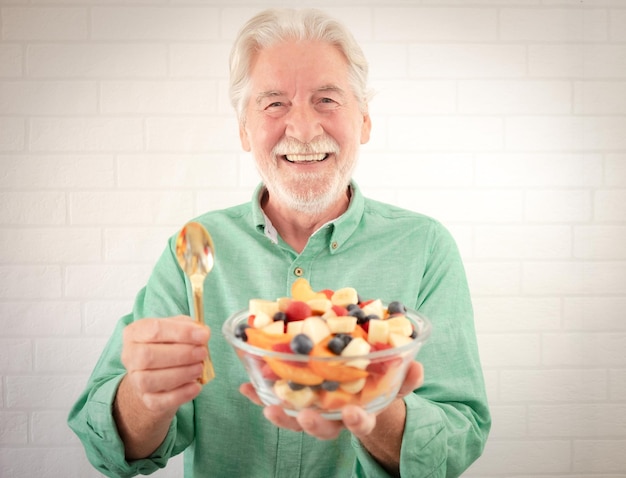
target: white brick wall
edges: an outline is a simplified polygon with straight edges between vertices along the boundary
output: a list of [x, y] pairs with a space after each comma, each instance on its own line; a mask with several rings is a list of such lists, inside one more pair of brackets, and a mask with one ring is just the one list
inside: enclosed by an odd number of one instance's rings
[[[474, 298], [479, 342], [494, 419], [493, 432], [484, 456], [466, 473], [466, 477], [521, 478], [614, 478], [626, 476], [626, 118], [626, 3], [622, 0], [435, 0], [386, 2], [379, 0], [322, 0], [316, 4], [344, 20], [358, 36], [371, 62], [373, 132], [371, 142], [364, 148], [356, 179], [370, 196], [436, 216], [452, 230], [464, 256]], [[97, 477], [65, 423], [67, 413], [117, 318], [126, 312], [170, 234], [196, 213], [245, 201], [258, 180], [251, 158], [240, 150], [236, 123], [227, 98], [227, 57], [233, 37], [243, 22], [267, 1], [135, 0], [128, 2], [88, 0], [2, 0], [0, 9], [0, 474], [4, 477]], [[157, 476], [180, 476], [182, 461], [178, 458]]]

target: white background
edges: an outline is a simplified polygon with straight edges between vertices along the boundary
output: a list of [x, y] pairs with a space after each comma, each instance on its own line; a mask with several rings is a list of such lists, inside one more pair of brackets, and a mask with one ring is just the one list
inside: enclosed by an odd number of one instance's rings
[[[346, 22], [361, 42], [371, 62], [373, 137], [364, 150], [356, 178], [367, 195], [437, 217], [452, 230], [462, 250], [474, 299], [479, 342], [495, 425], [484, 455], [464, 476], [504, 478], [625, 477], [626, 467], [626, 1], [616, 0], [328, 1], [315, 3]], [[240, 151], [236, 122], [227, 98], [227, 57], [233, 37], [244, 21], [268, 2], [251, 0], [0, 0], [0, 472], [3, 477], [96, 477], [78, 443], [65, 424], [66, 417], [116, 320], [127, 311], [170, 235], [195, 214], [248, 200], [258, 179], [251, 158]], [[158, 476], [180, 477], [180, 458]]]

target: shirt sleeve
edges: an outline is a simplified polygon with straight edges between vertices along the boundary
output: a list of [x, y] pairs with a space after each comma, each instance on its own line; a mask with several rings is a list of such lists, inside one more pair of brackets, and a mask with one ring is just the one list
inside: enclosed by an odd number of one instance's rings
[[124, 445], [118, 433], [112, 412], [118, 386], [126, 372], [121, 360], [122, 334], [124, 327], [133, 321], [147, 317], [163, 317], [180, 314], [189, 313], [187, 303], [177, 301], [175, 297], [187, 298], [184, 279], [177, 270], [171, 250], [167, 249], [161, 256], [145, 288], [136, 297], [133, 313], [120, 319], [91, 376], [85, 389], [72, 408], [68, 418], [68, 424], [82, 442], [89, 460], [93, 466], [106, 476], [115, 477], [130, 477], [139, 474], [149, 474], [166, 465], [169, 458], [181, 452], [191, 443], [193, 435], [193, 404], [186, 404], [181, 407], [170, 425], [166, 438], [156, 451], [146, 459], [126, 461]]
[[[464, 268], [455, 242], [447, 230], [435, 222], [428, 258], [418, 294], [417, 309], [432, 321], [432, 335], [415, 358], [425, 366], [425, 381], [423, 386], [404, 398], [407, 412], [401, 450], [400, 472], [403, 477], [435, 478], [458, 477], [481, 455], [490, 429], [491, 421], [480, 362], [473, 319], [473, 312]], [[388, 476], [362, 445], [354, 438], [353, 444], [357, 454], [356, 477], [384, 477]]]

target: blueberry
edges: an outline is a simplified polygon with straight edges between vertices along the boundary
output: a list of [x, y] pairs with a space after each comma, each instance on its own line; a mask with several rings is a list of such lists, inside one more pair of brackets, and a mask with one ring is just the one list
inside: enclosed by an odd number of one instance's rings
[[245, 342], [248, 340], [247, 334], [246, 333], [246, 329], [250, 326], [246, 323], [241, 323], [236, 326], [234, 334], [236, 338], [238, 338]]
[[276, 321], [281, 321], [285, 322], [287, 321], [287, 317], [285, 313], [286, 312], [278, 311], [273, 316], [273, 320]]
[[327, 347], [332, 353], [336, 355], [340, 355], [343, 350], [352, 339], [349, 335], [345, 334], [337, 334], [328, 342]]
[[321, 385], [321, 389], [328, 391], [336, 391], [339, 387], [339, 382], [335, 381], [325, 380]]
[[288, 385], [291, 390], [296, 391], [304, 389], [307, 386], [305, 385], [290, 381], [288, 381]]
[[389, 303], [387, 308], [390, 315], [395, 314], [404, 314], [408, 311], [407, 310], [404, 304], [398, 301], [393, 301]]
[[357, 318], [357, 320], [363, 320], [366, 316], [362, 309], [358, 306], [355, 306], [351, 308], [348, 308], [348, 314], [349, 316], [353, 316]]
[[294, 353], [299, 354], [308, 355], [311, 351], [314, 345], [312, 339], [308, 336], [304, 334], [298, 334], [293, 337], [290, 343], [290, 348]]

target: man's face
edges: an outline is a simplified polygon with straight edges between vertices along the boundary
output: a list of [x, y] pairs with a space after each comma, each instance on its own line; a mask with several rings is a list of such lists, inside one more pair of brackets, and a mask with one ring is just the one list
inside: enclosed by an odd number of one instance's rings
[[258, 52], [252, 63], [250, 81], [250, 98], [245, 111], [245, 121], [239, 130], [244, 150], [252, 152], [263, 180], [270, 193], [270, 198], [293, 210], [308, 213], [319, 213], [329, 208], [344, 195], [357, 160], [359, 145], [368, 141], [371, 126], [369, 116], [361, 111], [357, 100], [350, 86], [346, 59], [335, 47], [327, 43], [306, 41], [281, 43]]

